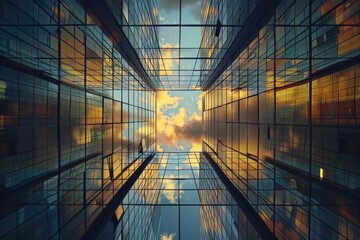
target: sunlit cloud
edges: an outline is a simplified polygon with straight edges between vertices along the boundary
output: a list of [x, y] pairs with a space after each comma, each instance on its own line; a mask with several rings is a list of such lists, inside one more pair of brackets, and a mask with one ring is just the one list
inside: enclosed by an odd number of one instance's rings
[[[182, 160], [182, 165], [187, 166], [191, 168], [193, 168], [194, 171], [197, 171], [194, 169], [199, 169], [200, 166], [198, 161], [193, 161], [189, 162], [188, 160], [184, 160], [183, 162]], [[201, 151], [201, 148], [200, 150], [196, 149], [196, 151]]]
[[176, 178], [179, 177], [174, 175], [169, 174], [166, 179], [165, 177], [163, 180], [163, 184], [164, 188], [162, 192], [163, 196], [172, 204], [176, 204], [179, 198], [179, 195], [183, 194], [184, 191], [183, 190], [179, 190], [178, 192], [177, 186], [177, 182]]
[[[163, 192], [162, 193], [165, 198], [172, 204], [176, 204], [177, 202], [178, 197], [177, 195], [178, 191], [176, 190], [163, 190]], [[164, 179], [164, 183], [167, 182], [171, 182], [176, 180]]]
[[176, 234], [174, 233], [169, 234], [169, 235], [166, 233], [162, 234], [161, 235], [161, 240], [173, 240]]
[[202, 102], [203, 92], [202, 92], [197, 101], [197, 106], [200, 113], [202, 112]]
[[174, 44], [170, 43], [165, 43], [161, 45], [162, 49], [162, 57], [163, 58], [159, 59], [160, 73], [160, 75], [173, 75], [173, 71], [178, 62], [178, 57], [179, 57], [177, 53], [174, 49], [180, 48], [179, 47], [179, 43]]
[[153, 7], [152, 11], [153, 15], [155, 18], [159, 15], [159, 11], [158, 8], [154, 7]]
[[197, 142], [193, 142], [193, 144], [190, 150], [190, 152], [198, 152], [202, 151], [202, 143], [200, 142], [201, 143]]
[[177, 108], [179, 104], [179, 101], [183, 98], [181, 97], [171, 97], [168, 91], [158, 91], [157, 94], [157, 111], [160, 112], [160, 113], [165, 111], [170, 108]]
[[162, 145], [157, 144], [156, 147], [156, 151], [159, 152], [164, 152], [164, 149], [160, 146]]
[[[195, 105], [191, 111], [184, 107], [182, 105], [186, 105], [186, 99], [183, 99], [183, 97], [171, 96], [169, 92], [165, 91], [158, 92], [157, 101], [157, 129], [158, 133], [157, 138], [159, 143], [158, 148], [160, 150], [164, 150], [164, 148], [177, 149], [183, 151], [201, 151], [201, 142], [202, 122], [201, 112], [196, 108], [200, 105], [198, 103], [201, 99], [198, 102], [192, 101]], [[185, 102], [180, 106], [180, 101]]]

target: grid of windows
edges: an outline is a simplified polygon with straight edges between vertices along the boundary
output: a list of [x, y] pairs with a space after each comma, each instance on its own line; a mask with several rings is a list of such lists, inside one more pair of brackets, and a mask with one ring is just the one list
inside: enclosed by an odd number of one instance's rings
[[[162, 239], [170, 237], [172, 239], [240, 239], [244, 238], [261, 239], [256, 229], [249, 221], [246, 215], [214, 171], [206, 158], [200, 153], [157, 153], [137, 180], [131, 189], [118, 206], [114, 214], [115, 223], [114, 239]], [[107, 233], [104, 227], [103, 236]]]
[[[160, 82], [159, 73], [159, 62], [158, 58], [160, 57], [159, 40], [159, 29], [153, 24], [158, 24], [159, 15], [158, 10], [157, 1], [153, 0], [147, 1], [133, 1], [126, 0], [122, 1], [112, 1], [114, 5], [122, 2], [122, 6], [124, 17], [122, 23], [123, 23], [122, 28], [129, 40], [136, 49], [141, 62], [150, 78], [156, 87], [160, 87], [162, 83]], [[133, 27], [137, 25], [142, 27]], [[120, 13], [118, 16], [122, 16]]]
[[0, 53], [1, 57], [0, 74], [0, 159], [0, 177], [1, 199], [0, 238], [14, 239], [21, 238], [81, 238], [95, 219], [147, 156], [155, 152], [155, 91], [143, 77], [134, 64], [125, 59], [116, 39], [101, 22], [94, 12], [76, 1], [65, 0], [55, 1], [1, 1]]
[[[244, 0], [240, 1], [236, 0], [214, 0], [212, 1], [206, 0], [202, 2], [201, 14], [202, 22], [202, 36], [200, 52], [200, 57], [204, 59], [201, 63], [200, 87], [204, 85], [222, 59], [237, 35], [242, 29], [249, 16], [259, 1], [257, 0]], [[207, 27], [207, 25], [213, 25], [213, 27]]]
[[[357, 238], [360, 234], [360, 224], [356, 213], [350, 210], [360, 198], [355, 192], [360, 186], [358, 142], [359, 143], [358, 125], [360, 96], [358, 90], [360, 68], [358, 58], [360, 48], [357, 43], [360, 37], [358, 23], [360, 6], [358, 1], [322, 1], [281, 1], [268, 22], [257, 29], [258, 33], [221, 74], [205, 92], [203, 106], [204, 151], [209, 152], [223, 170], [279, 239], [309, 238], [313, 239], [342, 238]], [[227, 1], [220, 1], [220, 5], [212, 6], [221, 13], [215, 6], [226, 5]]]
[[158, 12], [158, 4], [156, 0], [141, 1], [121, 0], [123, 1], [113, 0], [105, 0], [106, 3], [113, 16], [116, 18], [117, 24], [121, 25], [121, 29], [134, 48], [142, 65], [153, 84], [157, 87], [161, 87], [162, 84], [159, 78], [159, 60], [160, 54], [158, 34], [159, 30], [155, 25], [158, 24], [159, 13]]
[[[187, 17], [199, 7], [190, 8], [184, 0], [173, 1], [180, 11], [170, 10], [164, 1], [162, 8], [174, 13], [175, 23], [167, 24], [159, 16], [161, 5], [157, 1], [97, 0], [2, 0], [0, 7], [0, 238], [12, 239], [39, 238], [80, 238], [92, 230], [93, 223], [101, 218], [138, 173], [143, 172], [114, 212], [113, 218], [103, 225], [103, 235], [126, 239], [150, 238], [258, 239], [264, 236], [257, 232], [263, 222], [278, 239], [360, 239], [359, 201], [360, 173], [359, 127], [360, 105], [360, 0], [202, 0], [200, 24], [188, 23]], [[204, 89], [203, 100], [203, 153], [158, 153], [142, 172], [149, 159], [154, 156], [156, 141], [156, 90], [195, 90]], [[260, 223], [257, 227], [233, 194], [240, 194], [244, 197]], [[231, 186], [220, 176], [220, 171], [230, 180]], [[201, 31], [201, 40], [193, 36]], [[174, 33], [171, 39], [162, 38]]]

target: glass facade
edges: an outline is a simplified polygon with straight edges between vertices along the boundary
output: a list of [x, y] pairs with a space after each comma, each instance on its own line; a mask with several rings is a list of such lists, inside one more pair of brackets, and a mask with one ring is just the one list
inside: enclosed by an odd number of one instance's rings
[[[205, 92], [203, 104], [203, 125], [204, 137], [203, 150], [209, 153], [246, 198], [278, 239], [355, 239], [359, 237], [360, 229], [358, 210], [352, 210], [359, 200], [358, 190], [360, 185], [359, 140], [358, 126], [360, 98], [359, 86], [360, 78], [359, 51], [360, 30], [359, 24], [360, 1], [280, 1], [267, 21], [248, 31], [246, 23], [239, 29], [239, 35], [246, 30], [249, 44], [238, 43], [243, 49], [236, 48], [239, 52], [232, 61], [224, 63], [227, 59], [219, 57], [212, 60], [216, 66], [226, 66], [225, 70], [216, 77], [216, 67], [211, 67], [214, 76], [212, 84]], [[204, 4], [210, 4], [206, 20], [211, 22], [218, 18], [226, 22], [224, 10], [231, 1], [208, 2]], [[221, 49], [206, 54], [217, 54], [221, 56], [228, 48], [222, 38], [228, 39], [225, 30], [218, 40]], [[242, 11], [242, 7], [231, 11]], [[204, 44], [210, 44], [208, 38]], [[255, 1], [248, 1], [255, 5]]]
[[[231, 193], [220, 179], [204, 155], [200, 153], [158, 153], [147, 166], [128, 193], [121, 202], [113, 213], [113, 217], [105, 225], [111, 225], [114, 233], [110, 238], [119, 239], [246, 239], [263, 239], [256, 226], [253, 226], [239, 203], [233, 198]], [[99, 235], [108, 237], [107, 230], [104, 226], [102, 230]]]
[[0, 238], [13, 239], [80, 238], [108, 203], [142, 162], [155, 151], [155, 90], [144, 78], [134, 63], [127, 60], [118, 40], [92, 11], [89, 6], [68, 0], [60, 1], [1, 1], [0, 52], [1, 56], [0, 77], [0, 130], [0, 175], [1, 199]]
[[[214, 0], [190, 1], [78, 0], [1, 0], [0, 8], [0, 239], [360, 239], [360, 132], [360, 0]], [[156, 152], [156, 115], [158, 90], [202, 90], [202, 152]], [[163, 9], [174, 21], [165, 21]], [[164, 105], [174, 106], [179, 104], [177, 99]], [[199, 14], [191, 15], [199, 7]]]

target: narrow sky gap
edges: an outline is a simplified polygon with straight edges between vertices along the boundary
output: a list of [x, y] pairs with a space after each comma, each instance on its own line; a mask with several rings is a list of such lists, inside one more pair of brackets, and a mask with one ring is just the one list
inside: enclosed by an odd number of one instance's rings
[[[171, 1], [161, 0], [159, 3], [159, 43], [161, 50], [161, 58], [159, 59], [160, 75], [160, 79], [165, 89], [170, 90], [181, 90], [185, 89], [190, 90], [197, 90], [201, 89], [198, 85], [200, 74], [200, 66], [201, 62], [197, 60], [201, 39], [201, 27], [197, 26], [190, 26], [184, 27], [180, 24], [201, 24], [201, 18], [200, 20], [201, 12], [200, 7], [202, 1], [182, 0], [180, 5], [180, 0]], [[176, 24], [180, 26], [168, 26], [168, 24]]]
[[201, 91], [157, 91], [157, 150], [160, 151], [171, 152], [188, 151], [201, 151], [201, 134], [202, 128], [201, 105]]

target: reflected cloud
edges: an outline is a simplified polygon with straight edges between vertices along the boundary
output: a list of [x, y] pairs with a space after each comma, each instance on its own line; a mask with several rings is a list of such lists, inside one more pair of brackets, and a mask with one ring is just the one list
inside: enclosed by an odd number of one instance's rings
[[[201, 20], [201, 1], [199, 0], [181, 0], [181, 7], [183, 12], [186, 7], [189, 10], [189, 14], [194, 18], [199, 21]], [[160, 8], [161, 11], [166, 13], [171, 12], [179, 12], [180, 6], [180, 2], [177, 0], [178, 1], [170, 0], [159, 0], [159, 4]]]
[[176, 234], [174, 233], [169, 234], [169, 235], [166, 233], [162, 234], [161, 233], [161, 238], [159, 239], [164, 240], [173, 240]]
[[162, 45], [162, 51], [161, 49], [162, 54], [162, 58], [160, 59], [159, 60], [160, 71], [160, 75], [164, 76], [167, 75], [173, 75], [173, 70], [177, 64], [178, 62], [178, 57], [179, 57], [177, 53], [174, 49], [178, 49], [179, 47], [179, 43], [174, 44], [168, 43], [166, 43]]
[[[161, 10], [164, 11], [179, 11], [180, 6], [180, 2], [179, 1], [169, 0], [159, 0], [159, 6], [161, 6]], [[199, 0], [181, 0], [181, 6], [182, 8], [195, 5], [195, 4], [199, 4], [202, 2]]]
[[[164, 190], [162, 192], [163, 196], [172, 204], [176, 204], [178, 199], [179, 199], [178, 192], [177, 180], [172, 178], [177, 178], [177, 176], [173, 175], [169, 175], [168, 178], [164, 178], [163, 181]], [[179, 191], [180, 196], [183, 192], [184, 191]]]
[[[222, 217], [220, 216], [221, 212], [218, 212], [215, 207], [211, 206], [201, 206], [200, 208], [200, 212], [201, 226], [204, 231], [208, 232], [212, 232], [217, 234], [221, 234], [223, 231], [223, 224], [221, 221]], [[212, 218], [211, 219], [210, 221], [209, 216], [216, 216]], [[204, 192], [200, 192], [201, 195]], [[207, 197], [205, 196], [200, 196], [203, 197]]]
[[160, 163], [162, 168], [163, 166], [164, 168], [167, 166], [168, 160], [168, 156], [167, 155], [163, 155], [163, 158], [162, 156]]
[[156, 144], [156, 151], [159, 152], [164, 152], [164, 149], [160, 146], [162, 145]]

